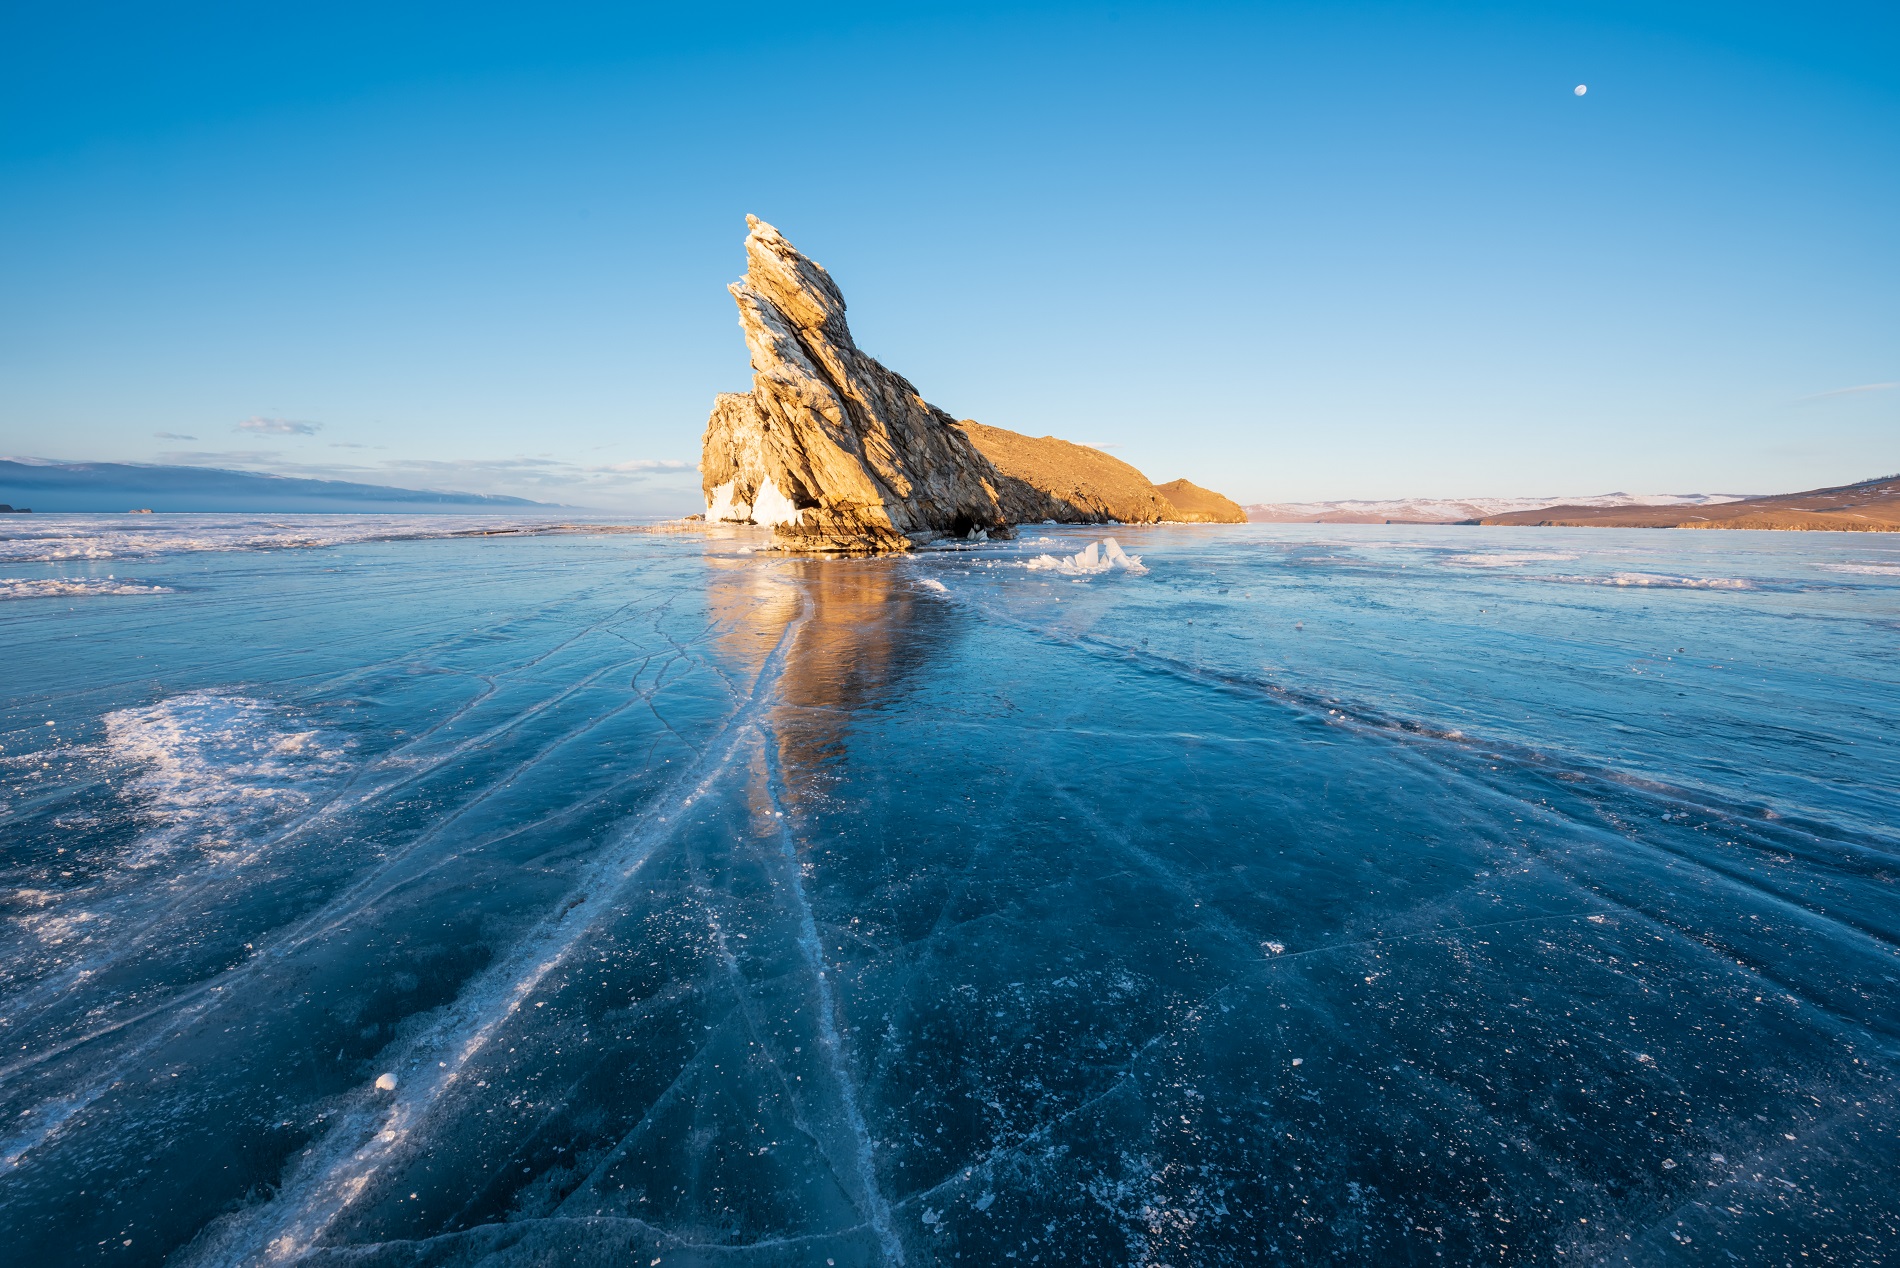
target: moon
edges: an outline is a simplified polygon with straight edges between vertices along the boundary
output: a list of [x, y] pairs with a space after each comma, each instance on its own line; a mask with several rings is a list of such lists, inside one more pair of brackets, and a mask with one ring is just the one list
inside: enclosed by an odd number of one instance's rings
[[1583, 84], [1579, 84], [1573, 89], [1575, 96], [1582, 97], [1587, 93], [1588, 89], [1587, 85]]

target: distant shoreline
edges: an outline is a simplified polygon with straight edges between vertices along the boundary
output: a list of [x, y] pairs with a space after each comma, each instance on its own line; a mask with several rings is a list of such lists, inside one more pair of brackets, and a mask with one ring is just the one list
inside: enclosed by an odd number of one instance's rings
[[1556, 506], [1483, 518], [1482, 524], [1504, 526], [1664, 528], [1800, 531], [1900, 532], [1900, 476], [1889, 476], [1842, 486], [1693, 507], [1596, 507]]
[[1550, 527], [1692, 528], [1740, 530], [1900, 532], [1900, 476], [1886, 476], [1853, 484], [1778, 495], [1657, 495], [1653, 497], [1608, 494], [1579, 501], [1524, 504], [1531, 499], [1405, 499], [1297, 504], [1254, 504], [1247, 507], [1249, 523], [1296, 523]]

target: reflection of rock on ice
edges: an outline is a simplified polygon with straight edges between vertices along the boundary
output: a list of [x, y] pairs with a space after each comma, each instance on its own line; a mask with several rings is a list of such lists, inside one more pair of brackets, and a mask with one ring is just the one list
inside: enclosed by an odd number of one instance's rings
[[1091, 543], [1081, 551], [1071, 556], [1058, 557], [1045, 554], [1024, 564], [1028, 569], [1036, 571], [1051, 571], [1066, 575], [1094, 575], [1108, 572], [1118, 567], [1135, 574], [1141, 574], [1147, 571], [1139, 556], [1128, 555], [1114, 538], [1107, 538], [1099, 543]]

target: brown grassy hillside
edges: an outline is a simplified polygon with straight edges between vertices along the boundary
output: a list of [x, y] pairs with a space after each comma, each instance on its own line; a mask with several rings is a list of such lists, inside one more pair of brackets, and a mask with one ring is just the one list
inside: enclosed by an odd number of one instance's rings
[[1247, 523], [1247, 513], [1241, 506], [1225, 496], [1196, 485], [1183, 478], [1154, 487], [1177, 511], [1176, 519], [1187, 522], [1218, 523]]
[[1049, 436], [1035, 438], [964, 419], [958, 425], [1003, 476], [1020, 487], [1003, 492], [1006, 505], [1020, 500], [1041, 510], [1024, 515], [1025, 519], [1051, 519], [1060, 522], [1092, 522], [1106, 518], [1128, 523], [1153, 523], [1175, 518], [1174, 509], [1140, 470], [1102, 451]]

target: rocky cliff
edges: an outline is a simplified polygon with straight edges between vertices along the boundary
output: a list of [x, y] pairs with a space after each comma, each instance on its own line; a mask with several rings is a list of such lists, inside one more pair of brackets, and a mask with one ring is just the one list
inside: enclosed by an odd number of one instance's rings
[[[803, 256], [772, 226], [748, 215], [747, 274], [731, 286], [754, 369], [750, 393], [718, 395], [705, 431], [701, 465], [708, 520], [771, 524], [782, 547], [828, 553], [869, 553], [898, 550], [941, 535], [1007, 534], [1011, 524], [1036, 521], [1152, 523], [1187, 518], [1135, 468], [1098, 450], [1049, 437], [1037, 439], [951, 416], [924, 400], [912, 384], [856, 347], [846, 323], [844, 298], [823, 267]], [[1227, 501], [1180, 481], [1199, 495]]]
[[1004, 531], [1012, 516], [999, 498], [994, 469], [947, 414], [926, 402], [913, 385], [857, 348], [846, 323], [844, 298], [823, 267], [801, 255], [773, 226], [748, 216], [747, 276], [729, 288], [737, 303], [754, 373], [751, 393], [719, 395], [707, 425], [701, 465], [709, 519], [745, 520], [773, 525], [780, 542], [795, 548], [850, 553], [908, 549], [912, 536]]

